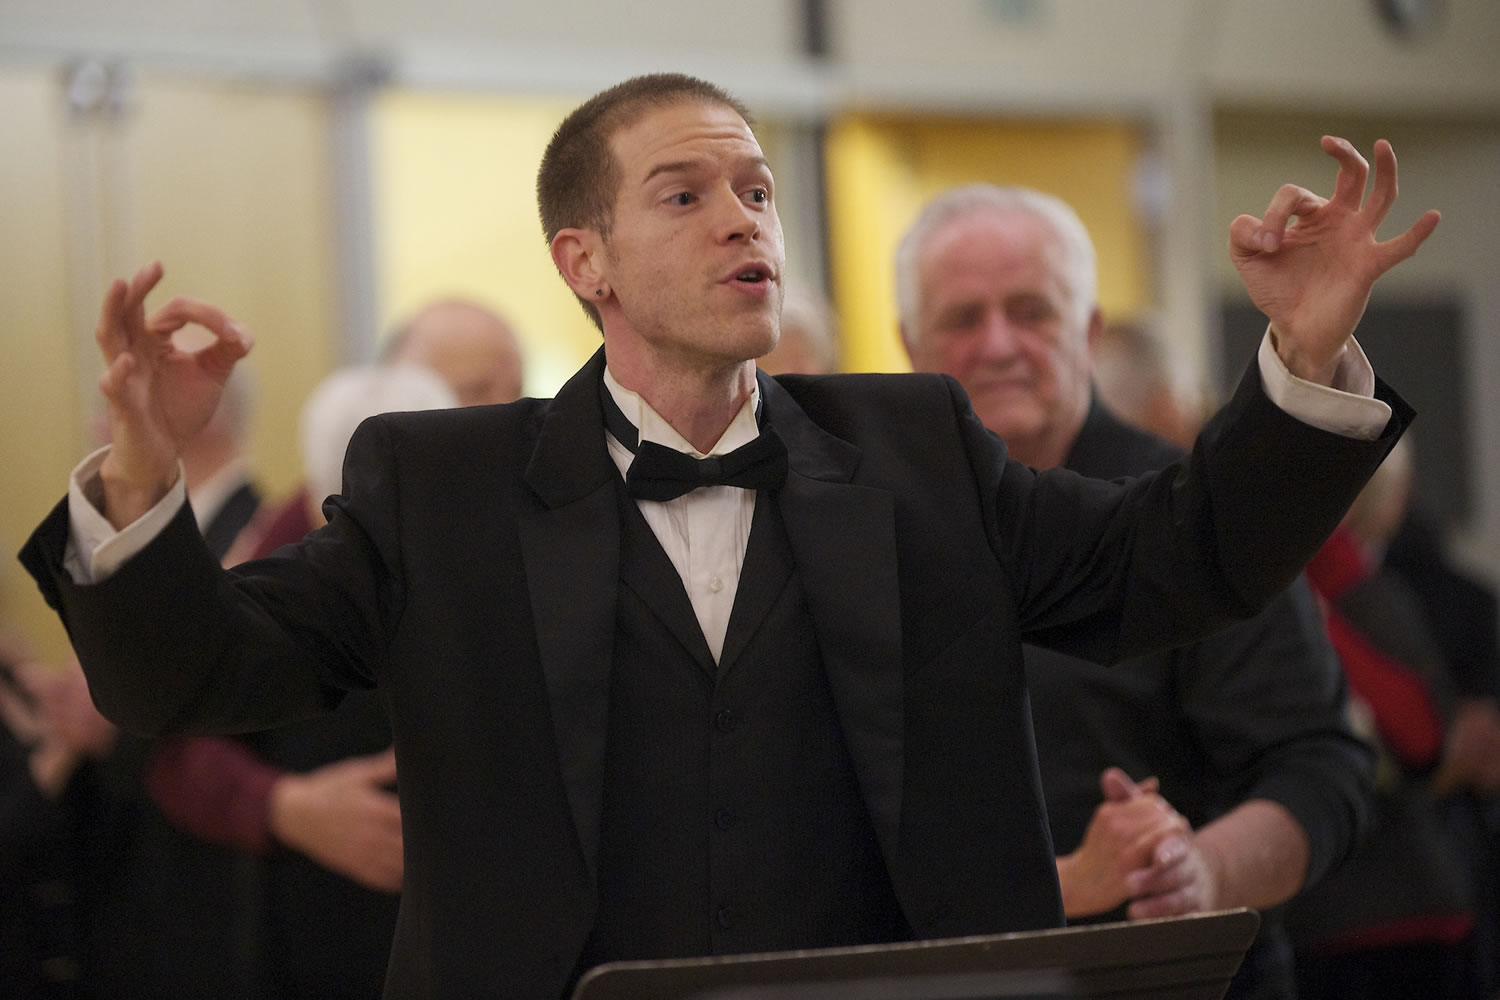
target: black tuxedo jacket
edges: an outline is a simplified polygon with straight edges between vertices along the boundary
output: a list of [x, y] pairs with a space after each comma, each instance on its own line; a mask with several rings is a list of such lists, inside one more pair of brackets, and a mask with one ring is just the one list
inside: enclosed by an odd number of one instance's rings
[[[344, 496], [330, 501], [331, 523], [285, 554], [223, 572], [203, 547], [187, 513], [105, 583], [77, 587], [62, 567], [68, 517], [63, 503], [31, 539], [22, 558], [68, 626], [101, 710], [124, 726], [145, 732], [247, 730], [322, 711], [348, 689], [378, 686], [388, 704], [397, 752], [407, 859], [402, 903], [387, 986], [388, 996], [556, 996], [572, 970], [597, 908], [594, 879], [620, 544], [619, 476], [606, 451], [598, 393], [602, 351], [550, 401], [374, 417], [357, 431], [346, 458]], [[1062, 470], [1038, 474], [1015, 462], [977, 420], [956, 382], [939, 376], [760, 377], [766, 418], [788, 443], [791, 473], [777, 497], [846, 740], [901, 905], [916, 934], [931, 937], [1053, 925], [1062, 919], [1037, 773], [1019, 649], [1022, 638], [1104, 661], [1183, 640], [1255, 610], [1286, 585], [1333, 526], [1410, 417], [1403, 404], [1380, 441], [1359, 442], [1319, 432], [1283, 414], [1263, 396], [1254, 369], [1187, 464], [1128, 486], [1088, 481]]]

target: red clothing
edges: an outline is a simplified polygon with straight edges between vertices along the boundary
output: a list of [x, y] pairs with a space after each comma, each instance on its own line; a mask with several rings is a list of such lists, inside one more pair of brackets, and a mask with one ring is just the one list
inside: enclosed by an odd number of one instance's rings
[[1307, 577], [1324, 601], [1329, 637], [1343, 664], [1351, 689], [1371, 708], [1380, 737], [1407, 768], [1420, 769], [1435, 765], [1443, 752], [1445, 724], [1427, 681], [1412, 667], [1386, 654], [1332, 606], [1341, 597], [1375, 570], [1346, 531], [1337, 531], [1307, 565]]

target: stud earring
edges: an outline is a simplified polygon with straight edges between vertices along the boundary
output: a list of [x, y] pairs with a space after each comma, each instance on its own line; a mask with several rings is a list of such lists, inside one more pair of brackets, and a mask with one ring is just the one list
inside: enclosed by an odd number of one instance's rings
[[602, 296], [603, 294], [603, 290], [601, 289], [596, 289], [596, 293], [595, 291], [596, 296]]

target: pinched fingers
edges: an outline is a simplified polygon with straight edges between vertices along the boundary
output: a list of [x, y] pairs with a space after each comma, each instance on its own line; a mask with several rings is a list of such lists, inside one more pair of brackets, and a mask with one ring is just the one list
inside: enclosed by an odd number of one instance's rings
[[192, 324], [202, 327], [214, 335], [214, 341], [200, 353], [205, 360], [215, 362], [226, 370], [236, 361], [247, 354], [253, 345], [253, 337], [248, 329], [233, 321], [224, 311], [209, 303], [186, 296], [178, 296], [152, 314], [147, 326], [154, 336], [168, 336], [187, 325]]
[[178, 296], [152, 314], [146, 327], [155, 335], [169, 335], [189, 324], [195, 324], [204, 328], [219, 338], [232, 335], [236, 326], [224, 311], [209, 303], [186, 296]]
[[[1255, 220], [1249, 216], [1239, 216], [1231, 226], [1231, 241], [1242, 255], [1275, 251], [1280, 247], [1284, 233], [1293, 217], [1305, 218], [1329, 204], [1328, 200], [1299, 185], [1285, 184], [1276, 192], [1261, 219]], [[1247, 226], [1243, 220], [1249, 220], [1255, 225]]]

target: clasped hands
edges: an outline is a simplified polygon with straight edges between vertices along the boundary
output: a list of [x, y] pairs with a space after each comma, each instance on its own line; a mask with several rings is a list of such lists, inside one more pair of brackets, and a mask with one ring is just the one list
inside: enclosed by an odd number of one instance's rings
[[1128, 916], [1133, 920], [1214, 909], [1217, 904], [1217, 879], [1209, 859], [1196, 843], [1191, 825], [1160, 795], [1157, 779], [1150, 777], [1137, 784], [1118, 768], [1110, 767], [1101, 774], [1100, 785], [1104, 800], [1096, 809], [1078, 850], [1058, 858], [1057, 867], [1067, 917], [1081, 917], [1105, 913], [1129, 901]]

